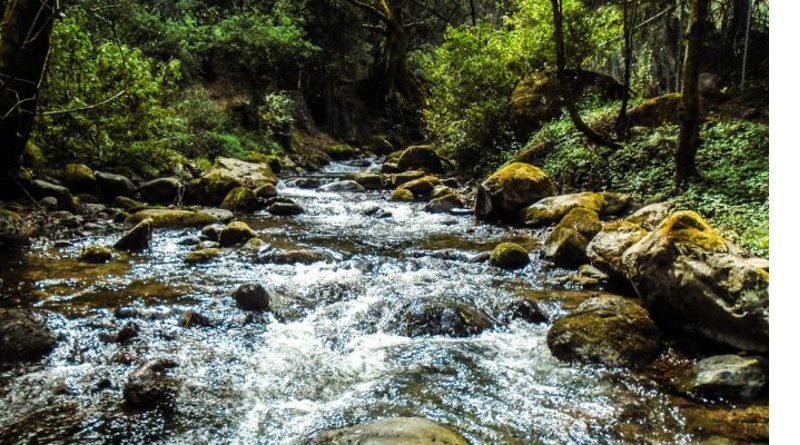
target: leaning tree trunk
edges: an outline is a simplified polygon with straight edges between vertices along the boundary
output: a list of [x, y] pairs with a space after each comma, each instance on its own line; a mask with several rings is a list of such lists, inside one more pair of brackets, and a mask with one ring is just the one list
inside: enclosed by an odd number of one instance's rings
[[403, 7], [401, 3], [394, 1], [387, 1], [383, 3], [386, 17], [386, 43], [388, 51], [387, 77], [390, 83], [405, 100], [412, 104], [419, 104], [422, 100], [421, 90], [409, 67], [408, 62], [409, 37], [403, 17]]
[[680, 123], [680, 132], [675, 153], [676, 171], [676, 183], [681, 184], [693, 177], [698, 175], [695, 162], [697, 150], [700, 144], [699, 128], [700, 124], [700, 100], [698, 86], [703, 45], [704, 26], [707, 17], [709, 0], [692, 0], [689, 21], [686, 36], [686, 52], [683, 66], [681, 100], [678, 112]]
[[591, 141], [595, 144], [618, 149], [618, 145], [610, 138], [595, 131], [587, 124], [582, 119], [576, 107], [573, 92], [574, 85], [569, 84], [565, 71], [566, 59], [565, 54], [563, 32], [563, 18], [561, 0], [551, 0], [554, 23], [554, 35], [556, 54], [557, 69], [560, 92], [569, 115], [575, 127]]
[[5, 6], [0, 31], [0, 169], [5, 173], [15, 172], [19, 165], [19, 160], [30, 135], [34, 120], [36, 110], [38, 91], [43, 79], [50, 48], [50, 41], [56, 2], [55, 0], [8, 0], [1, 3]]

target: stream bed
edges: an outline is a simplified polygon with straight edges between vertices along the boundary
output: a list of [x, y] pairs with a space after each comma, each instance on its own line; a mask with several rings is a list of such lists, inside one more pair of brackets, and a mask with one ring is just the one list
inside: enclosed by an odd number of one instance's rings
[[[207, 264], [187, 265], [182, 258], [194, 248], [181, 241], [199, 234], [199, 229], [157, 229], [149, 250], [140, 254], [118, 254], [107, 264], [84, 264], [75, 259], [84, 244], [113, 244], [121, 231], [59, 243], [42, 239], [28, 249], [0, 260], [0, 306], [29, 306], [42, 310], [61, 339], [53, 353], [38, 362], [0, 366], [0, 443], [191, 443], [304, 444], [321, 431], [386, 417], [419, 415], [453, 427], [475, 444], [518, 444], [695, 443], [672, 396], [663, 392], [656, 383], [623, 370], [561, 363], [552, 356], [545, 341], [549, 323], [534, 324], [509, 315], [509, 303], [523, 295], [566, 290], [556, 278], [566, 272], [545, 267], [534, 250], [531, 265], [517, 271], [506, 271], [473, 259], [503, 241], [513, 240], [534, 249], [544, 233], [480, 224], [469, 215], [427, 213], [422, 204], [389, 202], [389, 192], [337, 193], [292, 187], [281, 181], [278, 194], [294, 199], [306, 212], [289, 218], [259, 212], [243, 218], [270, 246], [287, 249], [316, 249], [329, 259], [311, 264], [262, 264], [238, 248]], [[170, 373], [180, 384], [171, 404], [144, 411], [127, 408], [121, 393], [127, 376], [141, 361], [164, 356], [173, 357], [180, 365]], [[472, 336], [406, 335], [402, 321], [428, 305], [466, 305], [483, 310], [492, 318], [492, 327]], [[259, 282], [272, 292], [271, 312], [256, 316], [238, 309], [230, 295], [238, 285]], [[347, 162], [330, 164], [322, 173], [328, 180], [365, 167]], [[106, 339], [130, 322], [138, 325], [139, 335], [122, 344]], [[207, 318], [211, 326], [185, 326], [186, 311], [193, 311]], [[376, 206], [392, 214], [384, 218], [364, 214]]]

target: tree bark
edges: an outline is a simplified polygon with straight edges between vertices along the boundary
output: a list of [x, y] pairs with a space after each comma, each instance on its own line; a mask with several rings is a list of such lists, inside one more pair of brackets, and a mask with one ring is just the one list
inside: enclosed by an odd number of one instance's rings
[[680, 132], [675, 153], [676, 171], [676, 182], [679, 186], [698, 174], [695, 161], [697, 150], [701, 142], [699, 134], [700, 120], [700, 100], [698, 88], [700, 69], [700, 63], [703, 56], [703, 42], [704, 28], [708, 13], [709, 0], [692, 0], [689, 21], [686, 36], [686, 46], [685, 59], [683, 65], [681, 100], [678, 111], [680, 123]]
[[615, 127], [618, 138], [626, 138], [628, 128], [627, 111], [630, 95], [630, 89], [632, 65], [633, 48], [633, 39], [635, 24], [635, 19], [637, 12], [637, 0], [623, 0], [623, 21], [624, 43], [624, 74], [623, 83], [624, 89], [620, 109], [617, 118]]
[[38, 91], [43, 79], [50, 48], [50, 40], [55, 10], [55, 0], [6, 0], [0, 31], [0, 170], [6, 173], [15, 172], [19, 165], [19, 160], [31, 133], [36, 110]]
[[616, 149], [619, 147], [612, 139], [595, 131], [587, 124], [582, 119], [576, 107], [572, 89], [569, 84], [565, 71], [566, 59], [565, 54], [563, 32], [563, 17], [561, 0], [551, 0], [554, 24], [554, 38], [556, 51], [557, 71], [558, 75], [560, 92], [569, 115], [575, 127], [589, 139], [592, 143]]

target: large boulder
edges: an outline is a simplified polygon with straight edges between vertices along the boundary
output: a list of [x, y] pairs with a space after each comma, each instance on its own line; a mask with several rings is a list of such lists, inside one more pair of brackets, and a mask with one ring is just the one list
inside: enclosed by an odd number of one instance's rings
[[7, 362], [22, 360], [36, 360], [50, 353], [55, 347], [57, 340], [55, 335], [38, 315], [26, 310], [18, 309], [8, 309], [0, 308], [0, 361]]
[[267, 184], [277, 184], [277, 177], [266, 163], [259, 163], [243, 161], [231, 158], [217, 158], [212, 168], [201, 177], [189, 182], [186, 189], [186, 201], [190, 202], [208, 205], [219, 205], [229, 192], [236, 187], [246, 187], [252, 189], [256, 189]]
[[768, 353], [769, 307], [769, 274], [759, 262], [740, 256], [740, 250], [724, 239], [695, 212], [683, 211], [671, 214], [653, 231], [624, 252], [622, 259], [625, 274], [647, 306], [656, 321], [666, 328], [679, 330], [697, 337], [738, 349]]
[[630, 195], [610, 192], [581, 192], [544, 198], [525, 208], [521, 211], [520, 218], [525, 225], [535, 227], [544, 226], [558, 222], [568, 213], [574, 209], [579, 208], [591, 210], [601, 216], [611, 216], [620, 214], [627, 208], [630, 202]]
[[95, 176], [97, 187], [104, 200], [111, 203], [116, 197], [121, 196], [132, 198], [136, 198], [136, 187], [132, 181], [126, 177], [118, 174], [96, 171]]
[[547, 335], [547, 343], [553, 355], [561, 360], [597, 363], [613, 366], [630, 366], [634, 367], [646, 365], [659, 354], [663, 346], [659, 330], [645, 309], [634, 301], [623, 297], [607, 294], [588, 299], [579, 305], [572, 313], [555, 321]]
[[433, 147], [429, 145], [420, 145], [418, 146], [411, 146], [405, 149], [397, 159], [397, 167], [402, 171], [416, 170], [420, 169], [433, 173], [440, 173], [444, 171], [443, 161], [438, 155]]
[[348, 175], [348, 178], [356, 182], [361, 185], [364, 189], [369, 190], [380, 190], [384, 187], [384, 182], [383, 175], [377, 173], [363, 172], [359, 172]]
[[431, 197], [435, 188], [440, 184], [439, 179], [433, 176], [426, 176], [424, 177], [407, 182], [398, 187], [398, 190], [407, 190], [412, 193], [416, 200], [425, 200]]
[[494, 219], [504, 217], [511, 217], [516, 218], [521, 209], [550, 195], [553, 191], [553, 187], [548, 177], [541, 169], [529, 164], [518, 162], [514, 162], [503, 167], [488, 178], [479, 186], [476, 197], [475, 214], [479, 219]]
[[125, 222], [132, 225], [151, 218], [153, 227], [168, 227], [173, 228], [202, 226], [231, 219], [233, 215], [231, 212], [223, 209], [184, 209], [162, 208], [153, 208], [139, 211], [126, 218]]
[[353, 159], [359, 155], [359, 151], [355, 148], [348, 145], [342, 144], [334, 144], [336, 145], [331, 145], [324, 148], [324, 152], [333, 160], [342, 160]]
[[57, 201], [57, 208], [60, 210], [64, 210], [74, 212], [76, 209], [75, 200], [71, 192], [65, 187], [47, 182], [42, 180], [32, 180], [30, 184], [30, 190], [34, 197], [38, 199], [42, 199], [46, 197], [54, 197]]
[[726, 355], [712, 356], [699, 361], [694, 367], [689, 389], [698, 394], [709, 396], [721, 396], [734, 399], [750, 399], [760, 394], [767, 382], [767, 378], [764, 360], [758, 357], [744, 357], [731, 354]]
[[553, 262], [557, 266], [570, 268], [579, 266], [587, 261], [586, 252], [588, 243], [587, 239], [583, 235], [572, 228], [557, 226], [550, 234], [545, 241], [542, 250], [542, 257]]
[[624, 220], [619, 220], [603, 224], [602, 230], [593, 237], [586, 248], [587, 256], [593, 265], [617, 278], [624, 278], [625, 274], [622, 262], [622, 256], [627, 249], [645, 237], [649, 232], [637, 224]]
[[137, 224], [127, 232], [114, 244], [114, 248], [121, 250], [134, 251], [140, 251], [146, 249], [149, 245], [152, 233], [153, 225], [153, 219], [147, 218]]
[[258, 199], [254, 191], [246, 187], [237, 187], [229, 191], [219, 207], [234, 212], [246, 213], [257, 209], [258, 205]]
[[73, 193], [94, 193], [96, 188], [96, 184], [94, 172], [89, 167], [84, 164], [67, 164], [64, 168], [63, 179], [65, 186], [69, 188]]
[[641, 208], [625, 218], [626, 221], [636, 224], [649, 231], [653, 230], [668, 216], [676, 210], [676, 206], [675, 203], [669, 202], [658, 202]]
[[183, 186], [179, 179], [171, 177], [159, 178], [146, 182], [140, 186], [138, 190], [141, 198], [147, 202], [154, 203], [176, 203], [181, 193]]
[[460, 434], [445, 426], [423, 418], [413, 417], [398, 417], [379, 420], [351, 427], [329, 431], [312, 440], [310, 445], [469, 445], [468, 441]]

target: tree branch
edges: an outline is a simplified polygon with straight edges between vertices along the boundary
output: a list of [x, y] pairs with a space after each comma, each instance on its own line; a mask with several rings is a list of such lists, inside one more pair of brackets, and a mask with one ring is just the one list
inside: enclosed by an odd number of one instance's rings
[[388, 22], [388, 19], [384, 13], [374, 6], [365, 2], [358, 0], [344, 0], [345, 2], [370, 13], [372, 15], [384, 22]]
[[44, 116], [62, 114], [78, 111], [83, 111], [99, 107], [109, 103], [113, 101], [122, 96], [127, 90], [121, 90], [113, 96], [106, 99], [100, 102], [94, 104], [76, 108], [61, 110], [44, 111], [38, 114]]

